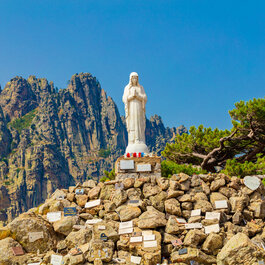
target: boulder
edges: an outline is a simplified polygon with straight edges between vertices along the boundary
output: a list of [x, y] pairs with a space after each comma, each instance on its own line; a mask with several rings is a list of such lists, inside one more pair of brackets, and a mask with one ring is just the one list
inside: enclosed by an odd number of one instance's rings
[[233, 265], [242, 264], [256, 264], [258, 261], [257, 256], [259, 255], [264, 258], [265, 254], [263, 250], [258, 250], [257, 246], [252, 243], [248, 236], [242, 233], [238, 233], [232, 237], [225, 245], [221, 250], [217, 256], [217, 265], [224, 265], [229, 264]]
[[206, 252], [206, 253], [213, 254], [217, 254], [214, 252], [218, 249], [222, 248], [223, 244], [223, 240], [221, 236], [217, 234], [212, 232], [207, 237], [202, 246], [202, 250]]
[[118, 189], [116, 190], [115, 191], [113, 195], [112, 200], [117, 207], [118, 207], [127, 201], [127, 194], [125, 190]]
[[153, 196], [157, 194], [163, 190], [158, 186], [151, 183], [145, 183], [143, 187], [143, 194], [145, 198], [150, 198], [148, 197]]
[[90, 200], [95, 199], [97, 199], [99, 196], [101, 190], [100, 186], [95, 186], [97, 187], [93, 187], [88, 193], [88, 196]]
[[[27, 252], [37, 253], [38, 249], [42, 254], [43, 253], [54, 247], [56, 245], [57, 237], [51, 224], [39, 215], [37, 215], [34, 213], [24, 213], [7, 225], [11, 233], [13, 238], [20, 243]], [[29, 232], [43, 232], [43, 238], [40, 238], [33, 242], [30, 242], [29, 237]]]
[[7, 238], [0, 240], [0, 264], [6, 265], [10, 265], [13, 264], [14, 255], [11, 248], [14, 247], [22, 247], [19, 243], [12, 238], [11, 237], [7, 237]]
[[64, 217], [60, 220], [53, 223], [53, 225], [54, 231], [55, 231], [66, 236], [70, 234], [74, 225], [77, 224], [78, 218], [77, 216], [66, 216], [68, 217]]
[[90, 241], [92, 237], [92, 230], [88, 228], [84, 228], [77, 231], [73, 231], [70, 233], [68, 235], [65, 239], [66, 246], [69, 248], [72, 248], [76, 246], [81, 246], [79, 245], [85, 244], [85, 243]]
[[190, 261], [195, 261], [201, 264], [207, 265], [211, 265], [216, 263], [216, 259], [214, 256], [208, 255], [196, 248], [192, 248], [188, 247], [187, 250], [187, 254], [184, 254], [180, 255], [178, 251], [174, 251], [171, 255], [171, 261], [174, 262], [183, 262], [186, 264], [190, 264]]
[[166, 224], [166, 227], [165, 232], [171, 234], [178, 234], [182, 233], [185, 229], [185, 226], [183, 224], [179, 224], [177, 221], [175, 216], [171, 215], [168, 220]]
[[157, 210], [153, 207], [152, 206], [148, 206], [146, 212], [142, 213], [139, 217], [138, 223], [138, 227], [142, 229], [148, 228], [152, 228], [161, 227], [166, 225], [167, 221], [165, 217], [165, 214]]
[[213, 191], [217, 191], [220, 187], [225, 186], [226, 183], [224, 178], [218, 178], [220, 179], [216, 179], [211, 183], [210, 190]]
[[192, 246], [195, 247], [203, 242], [207, 236], [206, 235], [203, 231], [196, 229], [192, 229], [194, 230], [189, 230], [185, 237], [184, 241], [184, 245], [188, 246]]
[[181, 211], [180, 204], [176, 199], [172, 198], [173, 199], [169, 199], [165, 201], [165, 211], [170, 214], [174, 215], [181, 216]]
[[122, 205], [116, 209], [116, 211], [119, 215], [121, 221], [129, 221], [135, 218], [136, 218], [141, 215], [141, 211], [139, 207], [127, 205]]

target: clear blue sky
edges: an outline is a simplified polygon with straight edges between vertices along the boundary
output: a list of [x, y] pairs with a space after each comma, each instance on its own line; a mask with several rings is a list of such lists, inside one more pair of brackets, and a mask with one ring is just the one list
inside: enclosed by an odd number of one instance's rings
[[121, 97], [131, 71], [137, 71], [140, 76], [140, 82], [144, 87], [148, 96], [147, 115], [160, 114], [167, 126], [177, 126], [183, 123], [186, 127], [202, 124], [223, 129], [232, 127], [228, 111], [233, 108], [236, 101], [264, 97], [265, 89], [265, 1], [237, 1], [187, 0], [179, 1], [133, 0], [93, 0], [44, 0], [0, 0], [0, 84], [4, 87], [7, 81], [18, 74], [26, 78], [30, 75], [47, 78], [60, 88], [64, 88], [73, 74], [81, 72], [89, 72], [96, 76], [102, 87], [116, 101], [121, 114], [125, 114]]

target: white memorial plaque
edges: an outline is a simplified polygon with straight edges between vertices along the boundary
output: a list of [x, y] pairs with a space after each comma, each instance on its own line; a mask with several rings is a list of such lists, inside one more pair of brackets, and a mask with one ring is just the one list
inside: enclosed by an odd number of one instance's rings
[[59, 255], [55, 255], [53, 254], [51, 255], [51, 259], [50, 263], [53, 265], [61, 265], [62, 263], [63, 256]]
[[133, 232], [133, 227], [129, 228], [127, 228], [119, 229], [119, 235], [124, 234], [134, 233]]
[[254, 191], [255, 190], [259, 188], [261, 182], [259, 178], [255, 176], [246, 176], [243, 180], [245, 185], [250, 189]]
[[91, 225], [89, 224], [94, 224], [104, 221], [101, 219], [89, 219], [91, 220], [87, 220], [86, 223], [86, 224]]
[[215, 224], [207, 226], [203, 227], [205, 228], [205, 234], [210, 234], [211, 232], [215, 232], [216, 233], [220, 232], [220, 229], [219, 224]]
[[202, 224], [200, 223], [188, 223], [186, 224], [185, 225], [185, 229], [197, 229], [198, 227], [198, 229], [202, 228]]
[[137, 236], [139, 237], [131, 237], [130, 240], [131, 243], [142, 242], [143, 240], [142, 236]]
[[55, 222], [59, 220], [61, 220], [61, 212], [48, 212], [47, 214], [47, 218], [49, 222]]
[[144, 241], [143, 246], [144, 248], [148, 248], [157, 247], [157, 241], [155, 240], [153, 241]]
[[141, 257], [133, 256], [131, 256], [131, 262], [136, 264], [140, 264], [141, 262]]
[[90, 201], [85, 204], [85, 208], [90, 208], [100, 205], [100, 199], [96, 200]]
[[100, 230], [105, 230], [107, 228], [103, 225], [99, 225], [98, 228]]
[[228, 205], [226, 200], [221, 200], [219, 201], [215, 201], [215, 208], [217, 209], [228, 208]]
[[85, 228], [85, 225], [73, 225], [73, 229], [80, 230]]
[[151, 170], [151, 164], [138, 164], [137, 167], [136, 171], [139, 172], [150, 172]]
[[197, 210], [192, 210], [191, 213], [191, 217], [196, 216], [201, 216], [201, 209], [195, 209]]
[[151, 234], [152, 235], [144, 235], [144, 241], [150, 241], [155, 240], [155, 235]]
[[120, 169], [123, 170], [127, 170], [134, 169], [134, 160], [121, 160], [120, 163]]
[[178, 223], [185, 224], [187, 223], [185, 219], [181, 218], [176, 218], [176, 220]]
[[119, 229], [132, 228], [133, 226], [133, 221], [129, 221], [127, 222], [121, 222], [119, 225]]
[[220, 220], [220, 213], [216, 212], [206, 212], [205, 219], [207, 220], [211, 220], [216, 219]]
[[29, 232], [28, 236], [29, 234], [29, 242], [35, 242], [35, 241], [44, 237], [43, 232], [43, 231], [41, 232]]

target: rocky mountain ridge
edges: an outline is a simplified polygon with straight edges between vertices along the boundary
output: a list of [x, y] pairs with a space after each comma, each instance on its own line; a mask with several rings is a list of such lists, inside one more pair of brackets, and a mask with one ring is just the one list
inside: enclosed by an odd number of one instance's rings
[[[65, 188], [75, 183], [80, 182], [103, 175], [103, 171], [112, 169], [116, 158], [123, 154], [127, 144], [127, 134], [124, 122], [114, 101], [104, 91], [95, 77], [88, 73], [82, 73], [73, 75], [67, 88], [58, 90], [53, 83], [41, 78], [30, 76], [27, 80], [21, 77], [12, 78], [0, 93], [0, 198], [0, 221], [9, 221], [16, 215], [42, 203], [57, 188]], [[147, 120], [146, 133], [147, 144], [151, 151], [159, 153], [168, 141], [172, 141], [177, 133], [183, 133], [187, 129], [183, 126], [176, 128], [165, 128], [160, 117], [156, 115]]]

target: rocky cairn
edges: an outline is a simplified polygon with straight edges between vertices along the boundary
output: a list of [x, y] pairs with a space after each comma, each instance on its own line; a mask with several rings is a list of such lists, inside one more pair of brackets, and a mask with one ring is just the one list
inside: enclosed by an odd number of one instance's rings
[[[90, 180], [65, 189], [57, 190], [45, 203], [22, 214], [6, 226], [0, 229], [0, 264], [67, 264], [71, 265], [82, 264], [143, 264], [147, 265], [166, 264], [216, 264], [220, 265], [241, 264], [263, 264], [265, 257], [264, 243], [265, 235], [264, 221], [265, 214], [264, 185], [260, 184], [256, 190], [249, 189], [241, 179], [220, 174], [195, 175], [191, 176], [184, 174], [173, 175], [170, 179], [161, 178], [160, 159], [156, 157], [151, 158], [120, 158], [116, 164], [117, 176], [115, 181], [100, 183]], [[132, 162], [135, 169], [126, 169]]]

